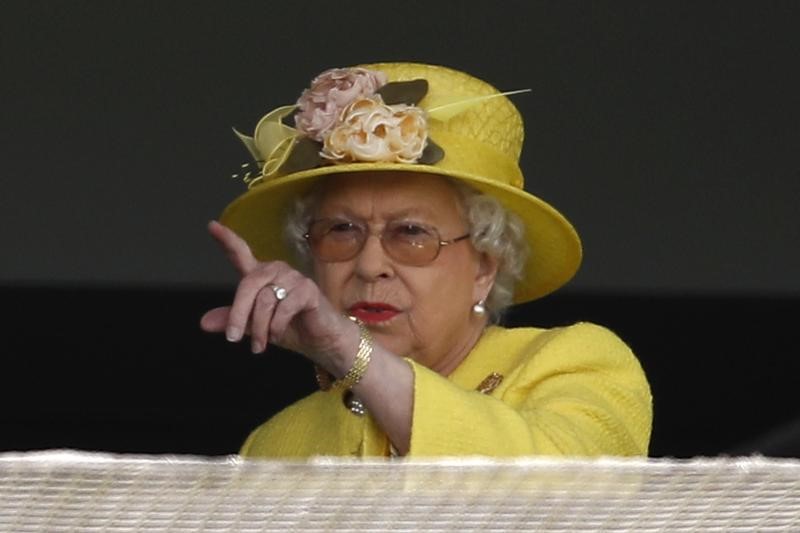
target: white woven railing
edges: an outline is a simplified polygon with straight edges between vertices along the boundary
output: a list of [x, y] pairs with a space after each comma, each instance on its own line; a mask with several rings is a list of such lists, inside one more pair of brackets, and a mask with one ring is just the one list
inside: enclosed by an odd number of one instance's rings
[[634, 531], [641, 532], [724, 531], [800, 531], [800, 461], [759, 458], [723, 458], [686, 460], [622, 459], [575, 460], [529, 459], [502, 461], [475, 458], [434, 461], [353, 461], [323, 458], [302, 462], [245, 461], [237, 457], [138, 456], [53, 451], [0, 454], [0, 531], [17, 533], [40, 532], [142, 532], [395, 531]]

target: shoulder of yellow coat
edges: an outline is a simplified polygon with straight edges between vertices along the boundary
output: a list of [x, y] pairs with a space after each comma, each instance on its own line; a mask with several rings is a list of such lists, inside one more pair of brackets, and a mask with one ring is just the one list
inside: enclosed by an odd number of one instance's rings
[[[534, 336], [527, 335], [527, 346], [520, 346], [529, 357], [528, 364], [556, 363], [562, 368], [586, 369], [587, 366], [598, 369], [613, 369], [619, 366], [638, 365], [638, 361], [629, 346], [615, 333], [606, 327], [590, 322], [579, 322], [572, 325], [548, 329]], [[508, 332], [513, 334], [516, 330], [509, 328]], [[529, 328], [519, 328], [524, 331]], [[521, 341], [525, 342], [524, 335]]]
[[603, 374], [627, 380], [642, 381], [646, 388], [646, 379], [638, 360], [628, 345], [615, 333], [604, 326], [589, 322], [579, 322], [571, 325], [547, 329], [533, 328], [495, 328], [481, 351], [485, 353], [487, 348], [494, 347], [495, 353], [499, 347], [505, 355], [505, 379], [498, 392], [519, 387], [529, 388], [551, 376], [562, 374], [589, 372], [598, 376]]
[[531, 371], [537, 374], [552, 372], [612, 369], [622, 366], [638, 365], [638, 362], [627, 345], [614, 333], [605, 327], [590, 322], [579, 322], [574, 324], [556, 328], [519, 327], [515, 328], [489, 327], [468, 356], [450, 376], [450, 380], [467, 389], [473, 388], [491, 373], [496, 372], [506, 377], [500, 389], [506, 389], [516, 378], [529, 379]]

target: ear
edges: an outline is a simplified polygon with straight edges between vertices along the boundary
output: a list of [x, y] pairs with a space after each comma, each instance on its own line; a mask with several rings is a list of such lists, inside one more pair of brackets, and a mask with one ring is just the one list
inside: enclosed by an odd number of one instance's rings
[[481, 253], [479, 259], [478, 269], [476, 273], [474, 288], [473, 299], [475, 302], [486, 299], [495, 281], [499, 264], [496, 258], [486, 253]]

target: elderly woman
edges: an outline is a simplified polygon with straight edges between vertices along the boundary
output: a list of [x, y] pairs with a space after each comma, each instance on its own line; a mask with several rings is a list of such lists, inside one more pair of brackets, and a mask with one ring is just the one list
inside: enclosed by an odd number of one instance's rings
[[[249, 335], [253, 353], [261, 353], [270, 342], [298, 352], [314, 363], [321, 390], [284, 409], [251, 433], [240, 452], [247, 456], [405, 456], [634, 455], [647, 453], [651, 424], [651, 399], [648, 383], [636, 358], [619, 338], [603, 327], [584, 322], [556, 329], [497, 327], [502, 308], [546, 295], [570, 280], [579, 265], [582, 250], [576, 233], [564, 217], [540, 199], [524, 191], [518, 161], [523, 135], [522, 121], [508, 95], [467, 74], [442, 67], [407, 63], [387, 63], [327, 71], [316, 78], [295, 105], [278, 108], [261, 119], [252, 138], [238, 133], [258, 163], [258, 173], [245, 176], [250, 190], [233, 202], [209, 229], [243, 276], [231, 305], [206, 312], [200, 323], [205, 330], [224, 333], [234, 343]], [[284, 122], [293, 113], [295, 128]]]

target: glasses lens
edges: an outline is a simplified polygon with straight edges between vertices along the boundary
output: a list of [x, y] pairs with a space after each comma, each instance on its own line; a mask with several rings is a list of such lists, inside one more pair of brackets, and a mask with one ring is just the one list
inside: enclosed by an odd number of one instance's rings
[[357, 254], [364, 239], [365, 231], [361, 226], [350, 221], [334, 219], [321, 219], [313, 222], [309, 230], [309, 240], [312, 251], [319, 260], [330, 262], [336, 262], [349, 260]]
[[383, 242], [387, 252], [396, 260], [407, 265], [420, 266], [430, 263], [436, 258], [440, 245], [440, 239], [438, 233], [434, 228], [416, 223], [402, 222], [395, 222], [388, 225], [384, 231]]

